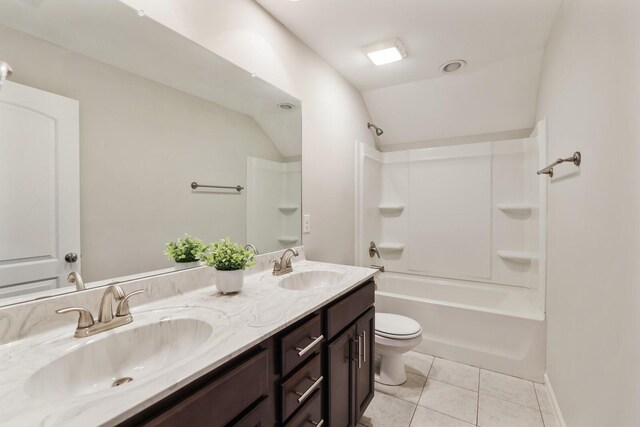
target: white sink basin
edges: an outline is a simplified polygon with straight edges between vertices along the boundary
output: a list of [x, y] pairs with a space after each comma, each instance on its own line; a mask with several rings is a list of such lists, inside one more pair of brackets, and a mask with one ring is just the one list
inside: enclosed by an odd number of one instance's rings
[[134, 384], [138, 380], [184, 360], [200, 347], [211, 335], [213, 328], [206, 322], [200, 320], [187, 318], [177, 318], [144, 325], [136, 328], [125, 330], [101, 337], [97, 336], [78, 340], [78, 346], [34, 373], [25, 384], [25, 391], [29, 396], [45, 398], [53, 396], [80, 396], [116, 387], [127, 388], [127, 383]]
[[333, 285], [338, 283], [343, 279], [343, 274], [332, 271], [313, 270], [311, 271], [305, 271], [289, 273], [280, 280], [279, 286], [285, 289], [292, 290], [304, 290], [324, 287]]

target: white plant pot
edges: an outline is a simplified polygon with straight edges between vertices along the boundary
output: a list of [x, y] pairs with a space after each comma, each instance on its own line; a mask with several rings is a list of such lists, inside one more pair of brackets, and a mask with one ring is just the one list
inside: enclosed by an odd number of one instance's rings
[[216, 286], [219, 291], [224, 294], [238, 292], [242, 289], [244, 282], [244, 277], [245, 269], [239, 270], [232, 270], [230, 271], [216, 270]]
[[202, 261], [197, 261], [195, 262], [176, 262], [175, 265], [175, 270], [181, 270], [191, 268], [198, 267], [202, 265]]

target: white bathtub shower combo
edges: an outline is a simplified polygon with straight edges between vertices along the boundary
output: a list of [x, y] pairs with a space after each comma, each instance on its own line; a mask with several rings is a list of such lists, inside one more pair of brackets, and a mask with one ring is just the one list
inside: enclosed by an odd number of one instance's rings
[[[376, 308], [378, 313], [401, 314], [417, 321], [423, 329], [417, 351], [541, 382], [545, 368], [545, 309], [546, 181], [538, 179], [535, 172], [546, 160], [546, 126], [542, 120], [529, 138], [443, 147], [383, 152], [358, 144], [357, 151], [358, 172], [357, 259], [361, 265], [384, 265], [386, 271], [377, 277]], [[367, 248], [374, 241], [380, 253], [380, 259], [370, 257]]]

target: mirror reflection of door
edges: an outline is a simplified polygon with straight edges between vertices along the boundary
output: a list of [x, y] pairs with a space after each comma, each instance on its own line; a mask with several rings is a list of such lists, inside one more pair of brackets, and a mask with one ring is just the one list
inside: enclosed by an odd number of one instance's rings
[[[7, 82], [0, 91], [0, 298], [25, 294], [69, 285], [66, 279], [71, 270], [80, 272], [79, 156], [79, 103], [74, 100], [19, 84]], [[76, 262], [67, 262], [64, 256], [69, 253], [79, 254]]]

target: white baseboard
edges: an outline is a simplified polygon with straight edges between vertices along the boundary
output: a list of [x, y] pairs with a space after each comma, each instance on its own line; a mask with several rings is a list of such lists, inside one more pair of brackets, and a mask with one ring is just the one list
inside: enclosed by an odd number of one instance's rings
[[545, 382], [545, 386], [550, 400], [553, 407], [554, 414], [558, 425], [558, 427], [567, 427], [567, 426], [561, 412], [560, 407], [558, 402], [554, 391], [550, 382], [548, 375], [545, 372], [544, 378]]

